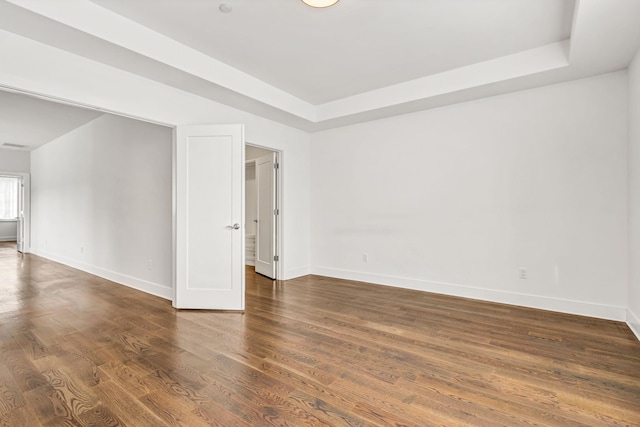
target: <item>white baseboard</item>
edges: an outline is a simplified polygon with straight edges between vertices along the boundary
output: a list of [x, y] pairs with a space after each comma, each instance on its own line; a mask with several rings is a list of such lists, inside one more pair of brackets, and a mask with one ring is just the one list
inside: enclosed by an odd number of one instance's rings
[[462, 285], [374, 274], [320, 267], [311, 267], [312, 274], [389, 286], [462, 297], [479, 300], [565, 313], [618, 321], [625, 321], [627, 317], [627, 311], [625, 307], [607, 305], [517, 293], [496, 290], [477, 288]]
[[626, 322], [629, 327], [638, 339], [640, 342], [640, 316], [639, 316], [635, 314], [629, 309], [627, 309], [626, 316]]
[[245, 259], [245, 265], [251, 266], [255, 266], [255, 262], [252, 260]]
[[38, 256], [63, 264], [94, 275], [132, 288], [138, 290], [166, 299], [172, 300], [173, 296], [173, 292], [171, 288], [123, 274], [93, 265], [83, 263], [79, 261], [31, 248], [31, 253]]
[[17, 237], [18, 236], [0, 236], [0, 241], [4, 242], [9, 241], [16, 241]]

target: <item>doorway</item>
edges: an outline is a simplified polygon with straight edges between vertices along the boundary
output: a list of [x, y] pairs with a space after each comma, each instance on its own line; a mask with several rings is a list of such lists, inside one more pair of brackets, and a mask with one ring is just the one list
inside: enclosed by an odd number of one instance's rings
[[245, 144], [245, 264], [252, 267], [257, 273], [274, 280], [279, 277], [280, 254], [279, 239], [281, 227], [281, 218], [279, 190], [280, 152], [250, 144]]
[[[30, 215], [29, 174], [15, 174], [25, 177], [25, 195], [24, 252], [33, 251], [54, 260], [63, 261], [68, 265], [95, 274], [97, 273], [108, 279], [169, 299], [175, 298], [176, 278], [176, 265], [175, 252], [173, 262], [161, 263], [155, 260], [164, 258], [160, 255], [156, 256], [155, 252], [150, 255], [144, 255], [143, 262], [135, 265], [135, 269], [133, 273], [123, 268], [107, 268], [102, 264], [90, 264], [75, 261], [80, 258], [85, 259], [96, 254], [91, 252], [91, 248], [112, 247], [107, 245], [94, 245], [87, 249], [86, 239], [75, 247], [70, 246], [76, 242], [69, 243], [68, 253], [74, 254], [75, 258], [63, 257], [57, 247], [53, 247], [42, 231], [43, 227], [39, 225], [37, 230], [38, 236], [30, 237]], [[282, 232], [281, 221], [278, 217], [274, 226], [273, 239], [276, 249], [273, 254], [277, 257], [282, 249], [280, 236]], [[174, 175], [171, 190], [173, 194], [172, 209], [172, 222], [176, 222], [175, 213], [177, 204], [176, 193], [177, 184], [181, 184], [184, 180], [177, 182]], [[60, 101], [43, 95], [20, 92], [26, 96], [30, 96], [48, 102], [58, 102]], [[106, 112], [122, 117], [139, 120], [139, 117], [133, 117], [110, 110], [99, 109], [101, 115]], [[244, 263], [240, 262], [238, 268], [232, 268], [231, 274], [244, 274]], [[276, 261], [276, 267], [274, 278], [282, 277], [282, 265]], [[113, 217], [101, 209], [100, 214], [102, 219], [108, 220]], [[144, 122], [165, 126], [172, 126], [172, 123], [159, 123], [148, 119]], [[175, 233], [168, 249], [175, 251], [176, 238]], [[149, 252], [165, 248], [164, 244], [157, 244], [152, 247]], [[265, 149], [251, 143], [247, 150], [252, 153], [252, 148]], [[169, 276], [171, 286], [169, 287], [164, 284]], [[284, 153], [266, 150], [269, 153], [275, 153], [279, 156]], [[237, 164], [241, 167], [243, 159], [241, 155]], [[34, 201], [41, 206], [39, 195]], [[160, 270], [160, 264], [163, 268], [162, 274], [154, 274]], [[163, 274], [167, 267], [171, 270], [169, 274]], [[58, 234], [64, 235], [63, 230], [57, 229]], [[276, 195], [276, 207], [279, 203], [279, 196]], [[90, 245], [98, 241], [97, 240], [88, 240]], [[243, 184], [242, 180], [236, 181], [239, 185]], [[85, 105], [77, 105], [77, 107], [89, 107]], [[242, 223], [239, 215], [237, 222]], [[176, 155], [174, 151], [173, 156], [174, 163]], [[238, 253], [244, 253], [243, 247]], [[137, 266], [143, 264], [143, 269]], [[228, 224], [234, 226], [235, 222]], [[117, 237], [113, 234], [109, 237]], [[279, 181], [277, 185], [282, 185]], [[153, 280], [148, 278], [153, 276]]]
[[18, 252], [25, 253], [30, 253], [30, 183], [29, 174], [25, 173], [9, 172], [0, 172], [0, 178], [5, 178], [2, 182], [0, 187], [2, 202], [2, 212], [0, 212], [0, 241], [5, 241], [16, 242], [15, 247]]

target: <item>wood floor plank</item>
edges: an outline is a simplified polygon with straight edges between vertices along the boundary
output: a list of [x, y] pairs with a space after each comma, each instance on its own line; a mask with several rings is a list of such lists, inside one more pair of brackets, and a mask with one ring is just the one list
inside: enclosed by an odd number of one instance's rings
[[92, 427], [123, 427], [127, 425], [107, 407], [102, 405], [97, 405], [90, 410], [83, 413], [79, 418], [83, 426]]
[[247, 269], [246, 313], [219, 313], [207, 311], [175, 311], [170, 302], [32, 255], [19, 255], [11, 244], [0, 242], [0, 427], [9, 426], [331, 426], [640, 426], [640, 343], [626, 325], [622, 323], [310, 275], [285, 282], [274, 282]]
[[40, 427], [42, 426], [41, 422], [36, 415], [32, 412], [30, 407], [24, 406], [23, 407], [17, 408], [6, 414], [0, 416], [0, 427], [15, 427], [19, 426]]
[[253, 425], [233, 413], [214, 401], [206, 404], [202, 404], [194, 409], [194, 414], [200, 417], [207, 422], [209, 426], [224, 427], [232, 426], [237, 427], [250, 427]]
[[169, 426], [160, 417], [150, 410], [135, 396], [128, 393], [128, 388], [120, 386], [113, 381], [103, 381], [95, 387], [95, 392], [101, 397], [102, 405], [110, 410], [118, 420], [122, 420], [123, 424], [129, 426], [149, 426], [160, 427]]
[[23, 392], [29, 391], [48, 384], [47, 380], [42, 373], [38, 371], [34, 364], [30, 361], [27, 355], [21, 350], [0, 351], [3, 363], [8, 369], [13, 377], [13, 378]]
[[205, 427], [209, 425], [206, 418], [200, 416], [200, 412], [195, 410], [197, 406], [196, 402], [180, 398], [176, 398], [161, 391], [144, 396], [140, 400], [148, 409], [160, 418], [167, 424], [171, 426], [192, 427]]
[[5, 415], [18, 408], [25, 406], [25, 402], [21, 391], [7, 368], [4, 364], [0, 363], [0, 416]]
[[75, 417], [72, 410], [65, 401], [58, 391], [52, 385], [45, 385], [36, 389], [30, 390], [24, 394], [26, 400], [29, 407], [43, 426], [82, 426], [81, 422]]

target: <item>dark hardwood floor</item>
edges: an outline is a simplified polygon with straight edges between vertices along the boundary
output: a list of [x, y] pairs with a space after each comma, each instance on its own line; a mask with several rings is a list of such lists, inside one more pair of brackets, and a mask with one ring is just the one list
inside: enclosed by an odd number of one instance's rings
[[14, 246], [0, 242], [0, 426], [300, 426], [313, 425], [336, 426], [532, 426], [640, 426], [640, 345], [626, 324], [313, 276], [277, 283], [247, 272], [247, 309], [245, 314], [174, 310], [169, 302], [35, 256], [16, 254]]

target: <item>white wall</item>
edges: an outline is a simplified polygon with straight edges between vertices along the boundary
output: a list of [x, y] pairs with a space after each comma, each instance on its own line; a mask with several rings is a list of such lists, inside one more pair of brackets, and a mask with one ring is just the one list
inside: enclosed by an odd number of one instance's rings
[[[627, 86], [626, 71], [596, 77], [318, 133], [312, 136], [312, 241], [311, 254], [314, 273], [593, 316], [624, 320], [627, 295]], [[527, 267], [529, 279], [518, 279], [518, 267]]]
[[17, 237], [17, 221], [0, 221], [0, 241], [15, 241]]
[[30, 153], [26, 151], [22, 151], [0, 148], [0, 172], [8, 172], [29, 173], [30, 169]]
[[172, 297], [172, 129], [143, 122], [105, 114], [32, 152], [32, 249], [35, 253], [166, 298]]
[[284, 236], [280, 246], [282, 278], [286, 279], [308, 274], [310, 262], [309, 251], [309, 208], [310, 204], [309, 187], [309, 134], [212, 101], [96, 62], [28, 39], [5, 31], [0, 31], [0, 55], [3, 59], [0, 75], [0, 84], [79, 103], [172, 125], [209, 123], [213, 124], [240, 123], [245, 124], [245, 137], [249, 142], [282, 152], [281, 176], [283, 181], [282, 204]]
[[629, 225], [630, 229], [629, 248], [629, 278], [627, 322], [640, 340], [640, 50], [628, 69], [629, 86]]

